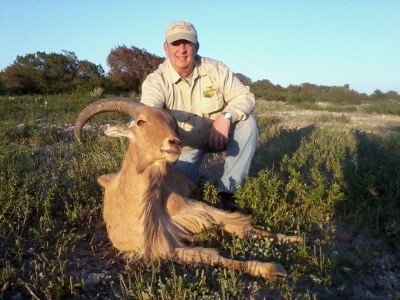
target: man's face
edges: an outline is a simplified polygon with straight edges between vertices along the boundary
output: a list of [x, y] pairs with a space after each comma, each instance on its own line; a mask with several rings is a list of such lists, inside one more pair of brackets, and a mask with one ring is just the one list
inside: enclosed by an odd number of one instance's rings
[[173, 67], [177, 72], [180, 76], [185, 77], [189, 76], [193, 72], [195, 65], [195, 57], [197, 53], [198, 47], [197, 45], [190, 42], [186, 40], [179, 40], [170, 44], [164, 41], [164, 48], [166, 55], [169, 59]]

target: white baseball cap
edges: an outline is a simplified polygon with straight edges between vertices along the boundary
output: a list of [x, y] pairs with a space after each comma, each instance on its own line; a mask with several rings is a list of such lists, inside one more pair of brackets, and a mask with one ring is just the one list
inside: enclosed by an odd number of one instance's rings
[[197, 36], [197, 32], [193, 25], [191, 23], [183, 21], [175, 21], [170, 24], [167, 28], [165, 38], [166, 36], [166, 41], [170, 44], [178, 40], [186, 40], [194, 44], [198, 44]]

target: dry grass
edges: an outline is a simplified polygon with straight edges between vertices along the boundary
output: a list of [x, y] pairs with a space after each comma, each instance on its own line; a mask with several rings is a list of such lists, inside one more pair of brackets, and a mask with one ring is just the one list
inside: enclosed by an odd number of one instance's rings
[[396, 131], [400, 130], [400, 116], [387, 114], [375, 114], [377, 113], [368, 114], [364, 113], [360, 107], [355, 110], [338, 112], [331, 112], [324, 110], [329, 104], [321, 103], [319, 109], [299, 109], [282, 102], [272, 102], [259, 99], [256, 112], [259, 118], [274, 118], [279, 120], [278, 125], [284, 128], [291, 128], [300, 129], [312, 125], [317, 125], [323, 127], [334, 127], [352, 129], [357, 129], [365, 132], [383, 134], [389, 131]]

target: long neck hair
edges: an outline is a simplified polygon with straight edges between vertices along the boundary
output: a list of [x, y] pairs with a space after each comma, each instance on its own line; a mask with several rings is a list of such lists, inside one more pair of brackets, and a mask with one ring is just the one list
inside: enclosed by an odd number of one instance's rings
[[171, 234], [171, 232], [175, 232], [168, 227], [171, 226], [170, 217], [166, 211], [166, 198], [162, 196], [162, 190], [165, 180], [166, 164], [153, 164], [148, 166], [143, 174], [148, 178], [148, 186], [143, 196], [142, 207], [141, 206], [142, 213], [141, 220], [144, 227], [144, 230], [146, 254], [145, 260], [156, 260], [170, 258], [175, 247], [180, 244], [179, 239]]

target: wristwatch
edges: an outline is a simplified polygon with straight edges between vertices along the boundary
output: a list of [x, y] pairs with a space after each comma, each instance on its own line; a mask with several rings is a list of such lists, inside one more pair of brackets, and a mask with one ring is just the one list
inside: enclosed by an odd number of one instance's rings
[[223, 114], [224, 118], [230, 121], [231, 124], [233, 122], [233, 118], [231, 114], [232, 113], [226, 112], [224, 113]]

